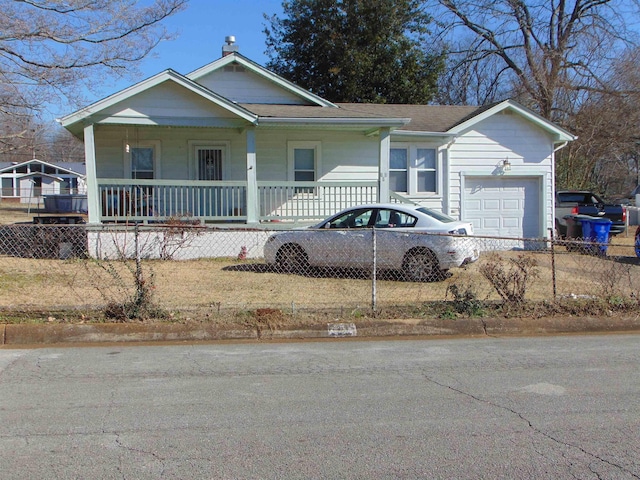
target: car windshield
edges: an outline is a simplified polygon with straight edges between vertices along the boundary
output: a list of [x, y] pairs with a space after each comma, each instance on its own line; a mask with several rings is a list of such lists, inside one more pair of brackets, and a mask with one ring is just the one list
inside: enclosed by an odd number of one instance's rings
[[424, 207], [416, 208], [416, 211], [423, 213], [443, 223], [448, 223], [455, 222], [456, 220], [442, 213], [435, 211], [429, 209]]

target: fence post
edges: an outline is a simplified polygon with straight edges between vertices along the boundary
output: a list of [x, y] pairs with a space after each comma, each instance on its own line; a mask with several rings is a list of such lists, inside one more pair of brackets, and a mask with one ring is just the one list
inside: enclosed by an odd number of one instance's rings
[[548, 228], [551, 240], [550, 244], [551, 246], [551, 264], [552, 276], [553, 298], [555, 303], [557, 294], [556, 279], [555, 256], [555, 233], [553, 228]]
[[371, 307], [374, 314], [376, 313], [377, 305], [377, 246], [376, 229], [374, 226], [372, 229], [372, 252], [373, 256], [372, 275], [372, 302]]

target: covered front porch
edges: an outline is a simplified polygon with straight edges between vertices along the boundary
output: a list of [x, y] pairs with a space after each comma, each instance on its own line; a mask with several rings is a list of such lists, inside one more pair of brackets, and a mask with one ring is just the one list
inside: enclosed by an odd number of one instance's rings
[[[178, 220], [202, 223], [231, 222], [254, 224], [265, 222], [311, 222], [325, 218], [345, 208], [361, 204], [403, 200], [389, 191], [389, 158], [390, 128], [377, 128], [377, 139], [369, 142], [370, 173], [363, 179], [339, 180], [328, 166], [333, 162], [338, 166], [342, 156], [332, 158], [325, 154], [325, 173], [318, 172], [315, 181], [267, 180], [259, 179], [259, 173], [265, 174], [265, 167], [258, 168], [255, 127], [244, 127], [238, 135], [238, 145], [244, 152], [229, 161], [236, 178], [220, 180], [197, 180], [197, 164], [191, 163], [187, 156], [169, 159], [164, 155], [162, 174], [155, 179], [108, 177], [99, 174], [108, 169], [102, 164], [98, 167], [93, 124], [84, 127], [85, 154], [87, 165], [89, 224], [121, 222], [164, 223]], [[160, 138], [168, 151], [178, 143], [170, 130], [161, 128], [146, 131]], [[185, 166], [181, 174], [191, 178], [169, 178], [166, 171], [180, 164]], [[262, 156], [264, 162], [270, 165], [286, 164], [286, 159], [274, 161], [267, 156]], [[332, 132], [323, 132], [328, 137], [338, 135]], [[231, 133], [225, 131], [226, 138], [233, 138]], [[188, 145], [202, 142], [187, 141]], [[192, 132], [185, 128], [180, 132]], [[212, 136], [219, 130], [211, 130]], [[116, 136], [119, 131], [112, 130]]]
[[[164, 222], [178, 220], [190, 220], [202, 223], [225, 222], [231, 221], [251, 224], [262, 222], [308, 222], [322, 219], [341, 210], [355, 205], [378, 202], [380, 190], [377, 182], [287, 182], [257, 181], [253, 192], [247, 181], [183, 181], [161, 180], [97, 179], [98, 222]], [[402, 201], [399, 196], [393, 195], [395, 201]]]

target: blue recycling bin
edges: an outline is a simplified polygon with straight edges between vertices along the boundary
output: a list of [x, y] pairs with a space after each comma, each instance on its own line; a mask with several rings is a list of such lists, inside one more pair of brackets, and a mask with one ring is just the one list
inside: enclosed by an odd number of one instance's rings
[[640, 226], [638, 226], [637, 230], [636, 228], [635, 239], [635, 252], [637, 257], [640, 258]]
[[584, 239], [592, 244], [591, 249], [592, 252], [600, 255], [606, 255], [609, 241], [610, 228], [613, 221], [605, 218], [592, 217], [589, 219], [581, 218], [582, 227]]

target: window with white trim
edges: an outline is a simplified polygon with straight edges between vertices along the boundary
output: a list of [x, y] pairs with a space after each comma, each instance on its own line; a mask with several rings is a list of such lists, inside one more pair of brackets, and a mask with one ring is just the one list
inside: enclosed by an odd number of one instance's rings
[[295, 148], [293, 161], [294, 163], [294, 181], [315, 181], [316, 176], [315, 173], [315, 149], [311, 148]]
[[390, 149], [389, 178], [389, 187], [391, 191], [415, 195], [421, 195], [434, 194], [439, 191], [438, 184], [438, 158], [437, 149], [425, 146], [397, 144]]
[[133, 145], [125, 144], [125, 150], [127, 153], [125, 156], [125, 171], [129, 174], [131, 179], [137, 179], [144, 180], [148, 179], [161, 178], [160, 171], [160, 141], [156, 140], [146, 140]]
[[[288, 142], [289, 179], [295, 182], [314, 182], [318, 180], [320, 168], [320, 142], [313, 141], [297, 142]], [[295, 189], [296, 193], [313, 193], [314, 189], [311, 187], [301, 187]]]
[[130, 147], [131, 163], [131, 179], [153, 179], [155, 170], [154, 167], [154, 151], [153, 147]]

